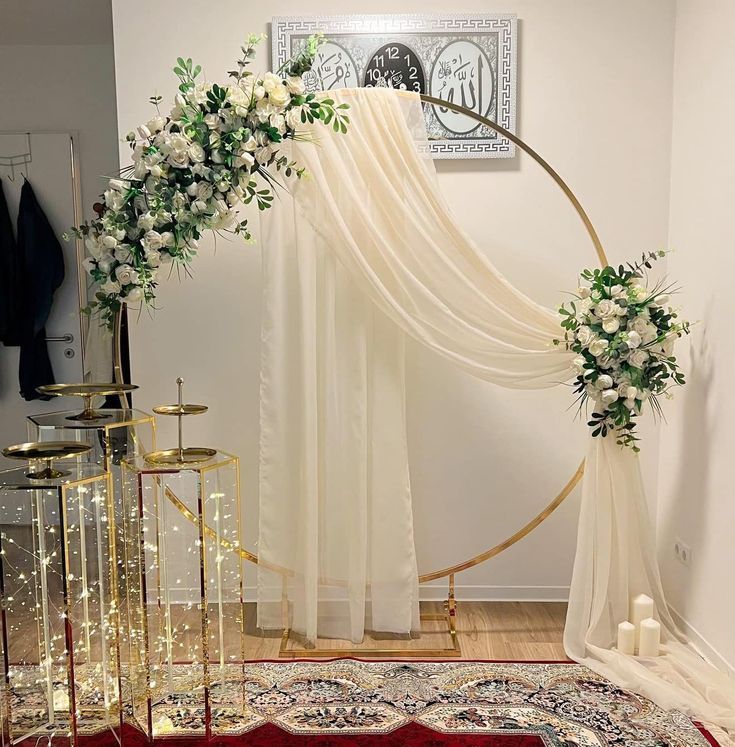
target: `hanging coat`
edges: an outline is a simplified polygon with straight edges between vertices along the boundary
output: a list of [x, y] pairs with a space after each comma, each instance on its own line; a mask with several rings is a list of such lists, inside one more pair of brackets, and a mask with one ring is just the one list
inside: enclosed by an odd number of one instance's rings
[[18, 250], [7, 204], [4, 193], [2, 181], [0, 179], [0, 341], [7, 346], [20, 344], [21, 335], [20, 294], [20, 283]]
[[35, 390], [40, 385], [55, 383], [47, 348], [45, 326], [51, 310], [54, 293], [62, 283], [65, 276], [63, 250], [37, 200], [30, 183], [26, 180], [22, 188], [19, 208], [17, 238], [20, 266], [22, 296], [21, 300], [22, 328], [19, 375], [21, 396], [27, 400], [44, 398]]

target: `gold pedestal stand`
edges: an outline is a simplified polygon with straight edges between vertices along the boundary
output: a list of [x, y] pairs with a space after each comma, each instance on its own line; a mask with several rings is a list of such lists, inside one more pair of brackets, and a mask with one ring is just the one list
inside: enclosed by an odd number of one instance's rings
[[139, 388], [135, 385], [129, 384], [99, 383], [80, 383], [76, 384], [56, 384], [44, 385], [37, 388], [38, 392], [45, 395], [61, 397], [65, 396], [82, 397], [85, 406], [81, 412], [66, 417], [69, 421], [92, 422], [108, 419], [111, 415], [92, 409], [92, 399], [96, 396], [102, 397], [113, 396], [121, 396]]
[[72, 441], [51, 441], [47, 442], [33, 442], [14, 445], [4, 448], [1, 453], [7, 458], [35, 462], [44, 462], [45, 469], [28, 472], [24, 475], [31, 480], [53, 480], [68, 476], [71, 472], [58, 470], [51, 467], [54, 461], [82, 455], [90, 451], [91, 447], [83, 443]]
[[157, 415], [174, 416], [178, 418], [178, 448], [153, 451], [145, 454], [145, 460], [151, 464], [170, 465], [185, 465], [198, 463], [211, 459], [218, 452], [214, 449], [203, 447], [183, 447], [183, 417], [187, 416], [204, 414], [208, 411], [208, 407], [204, 405], [183, 403], [183, 388], [184, 380], [180, 377], [176, 380], [178, 391], [178, 404], [157, 406], [152, 409]]

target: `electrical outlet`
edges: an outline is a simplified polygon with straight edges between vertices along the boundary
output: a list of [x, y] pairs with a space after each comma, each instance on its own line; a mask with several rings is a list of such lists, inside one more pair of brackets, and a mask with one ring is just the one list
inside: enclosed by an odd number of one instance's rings
[[680, 539], [676, 538], [674, 542], [674, 553], [677, 559], [685, 566], [691, 566], [692, 552], [690, 547]]

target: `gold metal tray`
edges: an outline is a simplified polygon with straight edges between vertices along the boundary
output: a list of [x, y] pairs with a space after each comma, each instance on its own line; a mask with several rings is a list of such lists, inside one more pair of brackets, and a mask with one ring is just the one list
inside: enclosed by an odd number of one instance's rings
[[202, 414], [208, 411], [208, 406], [197, 404], [173, 404], [171, 405], [161, 405], [153, 408], [153, 412], [159, 415], [172, 416], [180, 416], [197, 415]]
[[110, 418], [111, 416], [94, 410], [91, 405], [93, 396], [110, 396], [124, 394], [138, 389], [138, 385], [128, 384], [104, 383], [93, 383], [56, 384], [38, 386], [37, 391], [42, 394], [52, 396], [73, 396], [82, 397], [84, 402], [84, 408], [82, 412], [72, 416], [68, 416], [67, 420], [78, 421], [96, 421]]
[[148, 462], [154, 464], [177, 466], [184, 466], [203, 462], [207, 461], [216, 455], [217, 451], [214, 449], [202, 447], [185, 447], [181, 449], [178, 448], [159, 450], [145, 454], [144, 459]]
[[44, 442], [30, 442], [13, 445], [3, 449], [2, 454], [7, 458], [29, 461], [44, 461], [46, 466], [43, 470], [26, 473], [27, 477], [33, 479], [57, 479], [68, 475], [71, 473], [53, 469], [51, 465], [53, 461], [81, 455], [90, 451], [91, 447], [87, 444], [74, 441], [48, 441]]

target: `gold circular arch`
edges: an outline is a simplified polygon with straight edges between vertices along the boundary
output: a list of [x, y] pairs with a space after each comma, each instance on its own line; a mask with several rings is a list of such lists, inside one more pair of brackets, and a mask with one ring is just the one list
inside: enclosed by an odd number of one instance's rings
[[[426, 94], [420, 94], [420, 98], [423, 103], [450, 109], [473, 119], [493, 130], [513, 143], [532, 158], [557, 184], [573, 206], [584, 226], [593, 244], [599, 263], [603, 266], [609, 264], [604, 249], [595, 229], [580, 202], [566, 183], [550, 164], [520, 138], [495, 122], [464, 107]], [[568, 496], [581, 479], [584, 471], [584, 459], [555, 498], [534, 517], [510, 537], [494, 546], [464, 561], [445, 568], [419, 575], [419, 584], [450, 576], [450, 585], [455, 574], [482, 563], [499, 554], [524, 538], [548, 518]], [[115, 379], [122, 381], [120, 346], [120, 316], [118, 313], [114, 331], [114, 341]], [[188, 520], [198, 524], [198, 519], [172, 492], [167, 490], [166, 494], [169, 499]], [[258, 556], [244, 548], [227, 543], [227, 549], [238, 552], [242, 558], [255, 564], [260, 564]], [[270, 569], [287, 576], [292, 575], [294, 571], [269, 564]], [[215, 536], [213, 530], [206, 526], [202, 529], [207, 535]]]
[[[520, 138], [495, 122], [464, 107], [426, 94], [420, 94], [421, 102], [450, 109], [458, 113], [466, 115], [498, 133], [512, 142], [541, 166], [560, 188], [574, 208], [582, 222], [593, 244], [599, 262], [603, 267], [608, 264], [607, 256], [596, 231], [586, 212], [572, 190], [550, 164]], [[556, 497], [538, 514], [507, 539], [463, 562], [432, 572], [419, 575], [419, 584], [450, 576], [482, 563], [499, 554], [524, 538], [548, 518], [568, 496], [581, 479], [584, 471], [584, 459]]]

